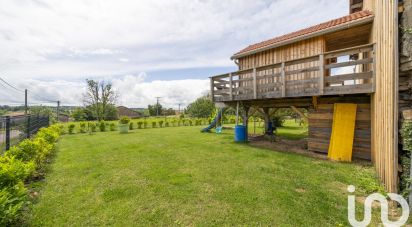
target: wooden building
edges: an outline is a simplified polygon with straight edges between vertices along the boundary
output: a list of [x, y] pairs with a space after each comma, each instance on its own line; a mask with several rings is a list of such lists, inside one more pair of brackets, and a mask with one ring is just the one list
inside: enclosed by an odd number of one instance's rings
[[309, 112], [309, 128], [308, 149], [317, 152], [328, 152], [333, 116], [333, 104], [338, 103], [353, 103], [358, 104], [353, 145], [353, 156], [371, 160], [376, 167], [377, 173], [388, 191], [397, 192], [398, 170], [398, 22], [398, 0], [350, 0], [348, 5], [349, 15], [288, 34], [248, 46], [231, 57], [238, 66], [238, 71], [211, 77], [211, 92], [214, 102], [232, 106], [241, 105], [245, 110], [244, 123], [247, 124], [247, 113], [250, 108], [259, 109], [267, 117], [271, 108], [290, 107], [308, 108]]
[[133, 119], [134, 118], [138, 118], [142, 117], [142, 114], [136, 111], [131, 109], [124, 106], [118, 106], [117, 109], [119, 118], [120, 117], [126, 116]]

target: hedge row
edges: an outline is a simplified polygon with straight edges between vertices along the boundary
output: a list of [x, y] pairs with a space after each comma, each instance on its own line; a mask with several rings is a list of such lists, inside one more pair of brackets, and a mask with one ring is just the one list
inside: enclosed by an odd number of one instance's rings
[[412, 152], [412, 121], [404, 121], [402, 124], [402, 130], [401, 128], [403, 150], [400, 155], [400, 162], [402, 167], [402, 171], [400, 175], [400, 190], [402, 195], [403, 195], [406, 199], [410, 193], [410, 184], [412, 183], [412, 179], [410, 177], [411, 154]]
[[[211, 123], [205, 119], [182, 119], [184, 120], [179, 120], [165, 121], [161, 120], [157, 121], [147, 121], [129, 122], [129, 129], [131, 130], [137, 129], [156, 128], [172, 127], [187, 126], [196, 126], [205, 125]], [[102, 132], [109, 131], [113, 131], [117, 130], [118, 124], [119, 123], [101, 121], [99, 122], [81, 122], [78, 124], [71, 123], [67, 125], [67, 131], [63, 129], [64, 133], [66, 132], [70, 134], [74, 134], [76, 132], [80, 133], [95, 132], [99, 131]]]
[[59, 126], [54, 125], [47, 128], [42, 128], [33, 138], [23, 140], [21, 143], [7, 151], [0, 157], [0, 226], [6, 226], [14, 224], [18, 221], [22, 210], [28, 203], [28, 190], [25, 184], [44, 175], [45, 166], [49, 161], [50, 154], [54, 151], [55, 145], [61, 132]]

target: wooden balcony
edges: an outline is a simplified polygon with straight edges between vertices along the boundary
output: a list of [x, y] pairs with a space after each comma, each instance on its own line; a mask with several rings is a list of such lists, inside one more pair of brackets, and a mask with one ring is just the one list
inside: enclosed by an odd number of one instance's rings
[[247, 100], [316, 96], [370, 93], [374, 92], [375, 63], [374, 48], [374, 44], [368, 44], [339, 50], [327, 52], [317, 55], [273, 64], [234, 72], [211, 77], [211, 93], [214, 102], [225, 102]]

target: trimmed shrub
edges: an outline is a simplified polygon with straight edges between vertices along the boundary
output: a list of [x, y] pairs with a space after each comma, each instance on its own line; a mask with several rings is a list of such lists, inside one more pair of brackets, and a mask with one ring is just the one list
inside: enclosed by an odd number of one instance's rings
[[106, 130], [106, 125], [104, 121], [100, 121], [99, 124], [99, 129], [101, 132], [105, 132]]
[[165, 127], [169, 127], [169, 122], [166, 122], [165, 125]]
[[89, 123], [90, 125], [89, 124], [91, 132], [96, 132], [97, 131], [96, 128], [96, 124], [94, 123]]
[[0, 193], [0, 226], [14, 226], [19, 218], [22, 210], [24, 206], [28, 203], [27, 198], [27, 190], [24, 186], [23, 182], [19, 182], [19, 183], [11, 187], [1, 188]]
[[138, 129], [142, 129], [143, 122], [139, 122], [141, 121], [137, 122], [138, 128]]
[[115, 131], [116, 125], [113, 123], [111, 123], [110, 126], [110, 131]]
[[129, 124], [129, 130], [134, 130], [134, 124], [135, 123], [131, 122]]
[[148, 123], [145, 121], [144, 120], [143, 127], [144, 128], [148, 128]]
[[[28, 204], [27, 191], [24, 184], [27, 180], [34, 179], [37, 173], [42, 170], [50, 154], [54, 149], [54, 145], [62, 131], [60, 125], [56, 125], [40, 129], [34, 138], [24, 140], [16, 146], [14, 146], [3, 155], [5, 156], [0, 156], [0, 226], [16, 225], [22, 210]], [[75, 127], [68, 127], [72, 129], [72, 134]]]
[[162, 121], [159, 121], [159, 127], [162, 128], [163, 126], [164, 121], [160, 120]]
[[80, 133], [86, 133], [86, 123], [82, 122], [81, 124], [80, 122]]
[[152, 128], [156, 128], [157, 126], [157, 122], [153, 121], [152, 124]]
[[70, 134], [74, 134], [74, 132], [75, 124], [69, 124], [68, 129], [68, 133]]
[[120, 124], [128, 124], [130, 122], [130, 118], [125, 116], [123, 117], [121, 117], [121, 119], [119, 121]]

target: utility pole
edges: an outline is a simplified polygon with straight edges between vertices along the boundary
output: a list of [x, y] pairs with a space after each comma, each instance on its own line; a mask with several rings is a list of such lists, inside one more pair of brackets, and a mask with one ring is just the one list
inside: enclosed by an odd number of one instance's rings
[[155, 97], [157, 101], [156, 108], [156, 116], [159, 116], [159, 99], [162, 97]]
[[25, 115], [27, 118], [28, 110], [28, 91], [29, 90], [25, 89]]
[[180, 110], [181, 104], [180, 102], [178, 105], [178, 114], [180, 114]]
[[57, 118], [57, 122], [59, 122], [60, 108], [60, 101], [57, 101], [57, 108], [56, 112]]

